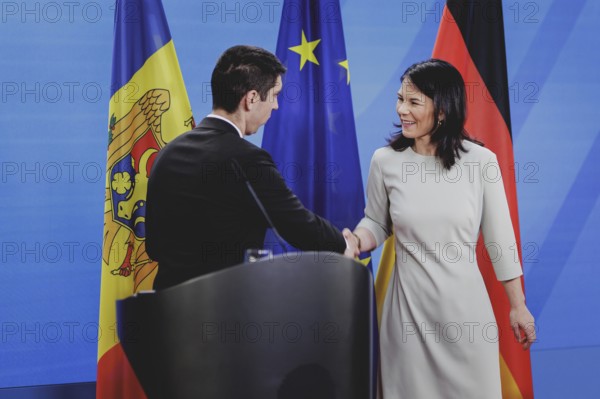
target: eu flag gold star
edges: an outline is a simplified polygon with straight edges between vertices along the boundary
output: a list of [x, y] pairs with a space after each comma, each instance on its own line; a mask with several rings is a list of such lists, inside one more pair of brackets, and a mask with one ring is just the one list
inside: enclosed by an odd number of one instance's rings
[[314, 41], [308, 42], [305, 35], [304, 31], [302, 30], [301, 44], [297, 46], [290, 47], [289, 50], [298, 53], [301, 57], [300, 69], [301, 71], [307, 61], [309, 61], [319, 65], [319, 62], [314, 54], [314, 50], [321, 40], [322, 39], [318, 39]]
[[339, 62], [338, 65], [339, 65], [345, 69], [346, 69], [347, 73], [347, 84], [349, 85], [350, 80], [350, 76], [348, 60], [346, 58], [346, 60]]
[[356, 260], [362, 264], [363, 264], [366, 268], [371, 260], [371, 256], [368, 257], [363, 259], [357, 258], [354, 259]]

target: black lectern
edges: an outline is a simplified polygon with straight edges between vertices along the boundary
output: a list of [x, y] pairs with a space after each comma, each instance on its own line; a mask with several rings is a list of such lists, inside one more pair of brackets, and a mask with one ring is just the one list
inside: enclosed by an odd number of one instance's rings
[[363, 399], [372, 397], [374, 378], [372, 359], [373, 315], [373, 284], [370, 272], [361, 264], [336, 254], [316, 252], [281, 255], [253, 263], [240, 265], [200, 277], [162, 291], [140, 294], [117, 302], [118, 334], [125, 352], [149, 398], [280, 399]]

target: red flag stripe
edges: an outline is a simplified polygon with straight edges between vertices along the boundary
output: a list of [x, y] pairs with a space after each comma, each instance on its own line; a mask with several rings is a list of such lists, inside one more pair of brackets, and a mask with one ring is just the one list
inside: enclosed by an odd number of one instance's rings
[[118, 399], [147, 398], [120, 344], [116, 344], [110, 349], [99, 359], [97, 369], [97, 376], [99, 381], [104, 381], [96, 386], [96, 397], [99, 399]]

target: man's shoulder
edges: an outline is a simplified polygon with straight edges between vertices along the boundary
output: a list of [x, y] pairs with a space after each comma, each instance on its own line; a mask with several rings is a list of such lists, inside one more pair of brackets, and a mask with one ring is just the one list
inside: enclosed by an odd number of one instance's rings
[[246, 140], [240, 139], [235, 152], [235, 155], [242, 158], [247, 161], [253, 162], [264, 162], [273, 163], [273, 159], [269, 152], [262, 148]]
[[237, 159], [239, 163], [264, 163], [273, 164], [272, 156], [265, 150], [250, 142], [227, 130], [209, 127], [205, 125], [199, 125], [193, 129], [176, 137], [167, 144], [160, 152], [160, 159], [178, 162], [182, 159], [187, 159], [190, 163], [200, 162], [208, 160], [215, 162], [222, 161], [226, 161], [233, 158]]

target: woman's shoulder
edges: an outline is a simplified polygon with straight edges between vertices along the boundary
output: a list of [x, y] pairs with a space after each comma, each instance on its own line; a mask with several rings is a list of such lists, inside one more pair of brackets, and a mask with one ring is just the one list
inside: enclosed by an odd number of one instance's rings
[[391, 146], [387, 145], [375, 150], [373, 154], [371, 162], [372, 164], [385, 165], [397, 162], [402, 160], [402, 156], [399, 156], [399, 154], [403, 154], [406, 151], [398, 151], [394, 150]]
[[482, 160], [486, 161], [496, 157], [494, 153], [489, 149], [481, 145], [471, 141], [467, 140], [463, 140], [462, 144], [465, 150], [465, 152], [461, 158], [463, 158], [466, 160]]
[[379, 158], [388, 156], [394, 153], [395, 151], [391, 146], [387, 145], [386, 146], [376, 149], [373, 155], [374, 159], [375, 157]]

